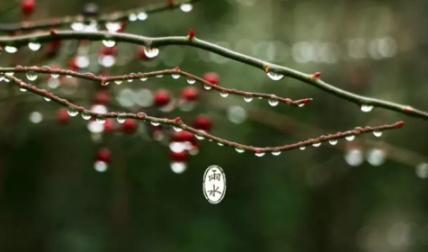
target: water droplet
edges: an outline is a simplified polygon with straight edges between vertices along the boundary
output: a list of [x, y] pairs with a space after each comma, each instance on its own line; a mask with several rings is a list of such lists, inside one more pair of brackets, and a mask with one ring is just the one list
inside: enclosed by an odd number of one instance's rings
[[97, 116], [96, 118], [96, 122], [101, 123], [99, 124], [104, 124], [106, 122], [106, 118], [102, 116]]
[[244, 151], [244, 149], [240, 148], [235, 148], [235, 150], [239, 153], [243, 153]]
[[180, 75], [178, 74], [173, 74], [171, 75], [173, 79], [179, 79], [180, 77]]
[[83, 31], [85, 29], [85, 25], [81, 22], [75, 22], [71, 24], [71, 29], [75, 31]]
[[140, 79], [141, 81], [145, 81], [149, 78], [145, 77], [141, 77]]
[[251, 102], [253, 99], [253, 97], [251, 96], [245, 96], [244, 99], [245, 102]]
[[305, 105], [305, 103], [301, 103], [297, 106], [300, 107], [304, 107]]
[[184, 129], [177, 127], [173, 126], [174, 131], [179, 132], [180, 132]]
[[274, 97], [271, 97], [268, 101], [269, 105], [273, 107], [277, 106], [279, 103], [278, 99]]
[[180, 8], [183, 12], [190, 12], [193, 8], [193, 6], [191, 4], [187, 3], [183, 4], [182, 5], [181, 3]]
[[108, 86], [109, 84], [109, 82], [107, 81], [101, 81], [101, 85], [104, 86]]
[[115, 82], [118, 86], [119, 85], [122, 83], [122, 80], [115, 80]]
[[346, 136], [345, 139], [348, 141], [353, 141], [355, 139], [355, 135], [348, 135], [350, 136]]
[[156, 74], [156, 78], [162, 78], [164, 76], [161, 74], [157, 75]]
[[421, 163], [416, 166], [416, 173], [418, 177], [424, 179], [428, 178], [428, 164], [426, 163]]
[[30, 42], [28, 45], [29, 49], [32, 51], [37, 51], [41, 48], [41, 44], [39, 43]]
[[271, 79], [275, 81], [281, 80], [284, 76], [284, 75], [269, 71], [268, 73], [267, 71], [267, 76]]
[[21, 93], [22, 92], [26, 92], [28, 90], [24, 88], [20, 88]]
[[116, 44], [117, 43], [113, 40], [103, 40], [102, 42], [104, 45], [105, 46], [110, 48], [115, 46]]
[[258, 152], [260, 153], [255, 153], [255, 156], [260, 157], [264, 156], [266, 154], [263, 152]]
[[55, 79], [57, 79], [59, 76], [59, 74], [55, 73], [51, 73], [51, 77]]
[[141, 13], [138, 13], [137, 18], [142, 21], [146, 20], [148, 17], [147, 13], [143, 12], [139, 12]]
[[329, 143], [332, 145], [336, 145], [338, 142], [338, 140], [336, 139], [331, 139], [333, 140], [329, 140]]
[[117, 22], [107, 22], [105, 25], [108, 31], [111, 32], [116, 32], [122, 28], [121, 23]]
[[229, 93], [221, 91], [220, 94], [220, 96], [224, 98], [228, 97]]
[[68, 114], [72, 117], [73, 117], [77, 116], [79, 112], [76, 108], [72, 107], [69, 107], [68, 110]]
[[361, 107], [360, 107], [362, 112], [366, 112], [365, 113], [369, 112], [373, 110], [373, 106], [369, 105], [361, 105]]
[[160, 123], [153, 121], [151, 121], [151, 124], [154, 126], [159, 126], [160, 124]]
[[219, 142], [217, 144], [220, 146], [224, 146], [224, 144]]
[[150, 58], [154, 58], [154, 57], [158, 56], [159, 52], [159, 49], [155, 48], [150, 48], [144, 47], [144, 50], [146, 57]]
[[38, 77], [38, 74], [33, 71], [30, 71], [26, 73], [26, 75], [27, 79], [31, 81], [35, 81]]
[[195, 136], [198, 140], [202, 140], [205, 139], [204, 136], [197, 134], [195, 134]]
[[17, 52], [18, 51], [17, 47], [9, 46], [5, 46], [4, 49], [7, 53], [11, 53], [12, 54]]
[[126, 120], [126, 114], [124, 113], [120, 113], [119, 115], [118, 113], [117, 119], [118, 123], [124, 123]]
[[306, 146], [302, 146], [298, 148], [301, 150], [305, 150], [306, 148]]
[[275, 156], [279, 156], [281, 153], [281, 151], [274, 151], [270, 153]]
[[127, 82], [133, 82], [133, 79], [127, 79]]
[[48, 97], [44, 97], [44, 100], [48, 102], [52, 100]]
[[373, 135], [376, 137], [381, 137], [383, 133], [382, 131], [373, 131]]
[[90, 113], [86, 112], [83, 112], [81, 115], [84, 120], [88, 120], [92, 118], [90, 117], [92, 117]]
[[321, 146], [321, 142], [316, 142], [318, 143], [313, 143], [312, 145], [313, 147], [317, 147]]
[[191, 78], [188, 78], [187, 80], [188, 84], [190, 84], [191, 85], [196, 83], [196, 80]]
[[128, 20], [132, 22], [137, 20], [138, 18], [136, 14], [132, 13], [131, 13], [128, 18]]
[[6, 72], [5, 75], [8, 76], [14, 76], [14, 72]]
[[212, 88], [212, 86], [206, 84], [202, 86], [205, 88], [203, 89], [207, 90], [211, 90]]

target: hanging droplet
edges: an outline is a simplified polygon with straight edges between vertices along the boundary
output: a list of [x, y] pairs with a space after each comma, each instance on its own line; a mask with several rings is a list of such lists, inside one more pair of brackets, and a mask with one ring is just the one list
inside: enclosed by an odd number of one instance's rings
[[204, 140], [205, 139], [202, 135], [196, 134], [195, 133], [195, 137], [199, 140]]
[[5, 75], [8, 76], [14, 76], [14, 72], [6, 72]]
[[128, 20], [132, 22], [137, 20], [138, 18], [136, 14], [132, 13], [128, 16]]
[[279, 103], [278, 99], [275, 97], [271, 97], [268, 101], [269, 105], [273, 107], [277, 106]]
[[37, 73], [33, 71], [30, 71], [26, 73], [26, 75], [27, 79], [31, 81], [35, 81], [38, 77], [38, 74]]
[[345, 139], [348, 141], [353, 141], [355, 139], [355, 135], [348, 135], [350, 136], [346, 136]]
[[196, 80], [191, 78], [187, 78], [187, 83], [191, 85], [196, 83]]
[[57, 79], [59, 76], [59, 74], [55, 73], [51, 73], [51, 77], [55, 79]]
[[178, 74], [173, 74], [171, 75], [173, 79], [179, 79], [180, 77], [180, 75]]
[[68, 110], [68, 114], [72, 117], [73, 117], [77, 116], [79, 112], [76, 108], [72, 107], [69, 107]]
[[269, 71], [268, 73], [267, 71], [267, 76], [271, 79], [275, 81], [281, 80], [284, 76], [284, 75]]
[[26, 92], [28, 90], [25, 88], [20, 88], [19, 90], [22, 92]]
[[221, 91], [220, 94], [220, 96], [224, 98], [228, 97], [229, 93]]
[[96, 122], [101, 123], [99, 124], [104, 124], [106, 122], [106, 118], [102, 116], [97, 116], [96, 118]]
[[373, 110], [373, 106], [369, 105], [361, 105], [360, 110], [361, 108], [361, 111], [366, 113], [371, 111]]
[[245, 102], [251, 102], [253, 99], [253, 97], [251, 96], [246, 96], [243, 98]]
[[90, 117], [92, 117], [90, 113], [86, 112], [83, 112], [81, 115], [84, 120], [88, 120], [92, 118]]
[[124, 123], [126, 120], [126, 115], [125, 113], [121, 113], [119, 114], [118, 114], [117, 118], [117, 122], [120, 123]]
[[154, 126], [159, 126], [160, 124], [160, 123], [153, 121], [151, 121], [151, 124]]
[[18, 51], [17, 47], [11, 46], [5, 46], [4, 49], [7, 53], [11, 53], [12, 54], [17, 52]]
[[117, 43], [113, 40], [103, 40], [102, 42], [104, 45], [105, 46], [109, 48], [114, 47], [116, 44]]
[[224, 146], [224, 144], [220, 142], [216, 143], [220, 146]]
[[306, 148], [306, 146], [302, 146], [298, 148], [301, 150], [305, 150]]
[[83, 31], [85, 29], [85, 25], [81, 22], [75, 22], [71, 24], [71, 29], [75, 31]]
[[149, 58], [153, 58], [157, 56], [158, 56], [159, 53], [159, 49], [155, 48], [150, 48], [144, 47], [145, 56]]
[[338, 140], [336, 139], [331, 139], [333, 140], [329, 140], [329, 143], [332, 145], [336, 145], [338, 142]]
[[184, 129], [177, 127], [173, 126], [174, 131], [179, 132], [180, 132]]
[[243, 153], [244, 151], [244, 149], [240, 148], [235, 148], [235, 150], [239, 153]]
[[321, 146], [321, 142], [316, 142], [318, 143], [313, 143], [312, 145], [313, 147], [317, 147]]
[[180, 8], [183, 12], [190, 12], [193, 8], [193, 6], [191, 4], [187, 3], [183, 4], [182, 5], [181, 3]]
[[145, 81], [149, 78], [145, 77], [141, 77], [140, 79], [141, 81]]
[[48, 97], [44, 97], [44, 100], [48, 102], [51, 101], [51, 98]]
[[264, 156], [266, 154], [263, 152], [258, 152], [260, 153], [255, 153], [255, 156], [260, 157]]
[[376, 137], [381, 137], [383, 133], [382, 131], [373, 131], [373, 135]]
[[119, 85], [122, 83], [122, 80], [115, 80], [115, 82], [118, 86]]
[[127, 82], [133, 82], [133, 79], [127, 79]]
[[305, 103], [301, 103], [297, 106], [300, 107], [304, 107], [305, 105]]
[[279, 156], [281, 153], [281, 151], [274, 151], [270, 153], [274, 156]]
[[156, 74], [156, 78], [162, 78], [164, 76], [161, 74], [157, 75]]
[[39, 43], [30, 42], [28, 45], [29, 49], [32, 51], [37, 51], [41, 48], [41, 44]]
[[212, 86], [205, 84], [203, 86], [205, 90], [211, 90], [212, 88]]
[[145, 12], [140, 12], [139, 14], [138, 12], [137, 18], [142, 21], [146, 20], [148, 17], [147, 13]]

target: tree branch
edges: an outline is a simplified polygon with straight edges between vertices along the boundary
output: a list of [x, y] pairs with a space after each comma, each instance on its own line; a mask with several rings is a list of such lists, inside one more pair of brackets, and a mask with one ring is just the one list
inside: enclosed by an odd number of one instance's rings
[[410, 106], [364, 96], [358, 95], [333, 86], [325, 82], [320, 79], [320, 73], [306, 74], [293, 69], [263, 61], [259, 59], [242, 54], [199, 39], [186, 37], [163, 37], [155, 38], [123, 33], [95, 32], [53, 31], [13, 37], [0, 37], [0, 46], [18, 47], [32, 43], [40, 43], [58, 40], [80, 39], [100, 41], [101, 40], [106, 41], [125, 42], [135, 44], [144, 45], [150, 48], [155, 48], [170, 45], [183, 45], [195, 47], [218, 54], [223, 56], [266, 71], [274, 80], [280, 80], [284, 75], [301, 81], [341, 98], [357, 104], [367, 111], [371, 110], [374, 106], [398, 112], [413, 117], [421, 118], [428, 121], [428, 112], [416, 109]]
[[217, 137], [184, 124], [179, 117], [172, 119], [151, 117], [142, 112], [138, 113], [125, 113], [111, 112], [103, 114], [96, 113], [79, 106], [46, 91], [27, 84], [21, 80], [13, 76], [6, 76], [6, 78], [16, 84], [19, 88], [27, 90], [57, 103], [64, 106], [68, 107], [70, 115], [75, 116], [79, 113], [96, 118], [100, 122], [105, 121], [105, 118], [129, 118], [139, 120], [148, 121], [155, 124], [161, 124], [173, 126], [175, 130], [185, 130], [194, 134], [199, 139], [203, 139], [205, 138], [218, 143], [220, 145], [224, 145], [233, 147], [240, 153], [244, 152], [245, 150], [255, 152], [255, 156], [263, 156], [266, 152], [270, 152], [274, 155], [279, 155], [281, 152], [298, 148], [304, 148], [311, 145], [315, 147], [320, 146], [322, 142], [331, 141], [335, 141], [342, 138], [354, 138], [357, 134], [371, 133], [375, 133], [391, 129], [401, 128], [404, 124], [402, 121], [397, 122], [393, 124], [388, 124], [372, 127], [358, 128], [344, 132], [340, 132], [307, 140], [292, 144], [273, 147], [257, 147], [241, 144]]
[[[112, 13], [102, 15], [98, 17], [94, 18], [86, 18], [82, 15], [78, 15], [73, 17], [68, 16], [61, 18], [54, 18], [46, 20], [42, 20], [34, 22], [24, 22], [9, 24], [0, 24], [0, 32], [8, 32], [27, 31], [25, 32], [43, 29], [59, 28], [74, 23], [86, 23], [94, 20], [98, 23], [118, 22], [123, 21], [138, 21], [138, 13], [144, 13], [148, 15], [173, 9], [180, 8], [182, 4], [193, 4], [201, 0], [164, 0], [163, 3], [158, 3], [150, 5], [146, 7], [136, 8], [124, 11], [116, 11]], [[135, 16], [135, 20], [130, 20], [133, 14]]]
[[186, 77], [188, 82], [192, 83], [197, 82], [203, 85], [207, 89], [213, 89], [219, 91], [224, 98], [229, 94], [241, 96], [248, 100], [254, 98], [267, 98], [274, 107], [276, 105], [280, 102], [295, 106], [302, 106], [313, 99], [309, 98], [306, 98], [294, 101], [288, 98], [279, 97], [273, 94], [241, 91], [235, 89], [225, 88], [211, 83], [201, 78], [187, 72], [182, 71], [177, 67], [172, 69], [143, 73], [139, 73], [115, 76], [98, 76], [91, 73], [82, 73], [64, 69], [44, 67], [31, 67], [18, 66], [14, 67], [0, 68], [0, 73], [11, 73], [16, 72], [52, 74], [67, 76], [72, 76], [83, 79], [99, 82], [105, 86], [114, 81], [124, 81], [132, 79], [140, 79], [144, 80], [149, 77], [153, 77], [166, 74], [171, 75], [175, 78], [182, 76]]

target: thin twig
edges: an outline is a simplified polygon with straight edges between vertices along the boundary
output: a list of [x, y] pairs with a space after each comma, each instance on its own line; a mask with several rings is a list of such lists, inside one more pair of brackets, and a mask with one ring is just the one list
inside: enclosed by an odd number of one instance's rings
[[183, 123], [179, 117], [172, 119], [152, 117], [147, 115], [144, 113], [123, 113], [113, 112], [101, 114], [93, 112], [70, 102], [46, 91], [27, 84], [21, 80], [13, 76], [6, 76], [7, 79], [14, 82], [19, 88], [27, 90], [64, 106], [68, 107], [71, 116], [75, 116], [79, 113], [83, 114], [87, 117], [94, 117], [100, 122], [104, 122], [106, 118], [129, 118], [151, 122], [153, 124], [160, 124], [173, 126], [175, 130], [185, 130], [194, 134], [199, 139], [207, 139], [216, 142], [220, 145], [224, 145], [233, 147], [240, 153], [244, 152], [245, 150], [255, 152], [256, 156], [261, 156], [270, 151], [274, 155], [279, 155], [281, 152], [298, 148], [303, 148], [312, 145], [316, 147], [327, 141], [337, 140], [343, 138], [349, 137], [353, 138], [355, 135], [374, 132], [374, 133], [403, 127], [404, 122], [400, 121], [393, 124], [388, 124], [372, 127], [358, 128], [344, 132], [340, 132], [303, 141], [297, 143], [273, 147], [257, 147], [241, 144], [217, 137], [200, 130], [191, 127]]
[[234, 89], [226, 88], [216, 85], [204, 80], [204, 79], [189, 73], [181, 70], [177, 67], [173, 69], [169, 69], [144, 73], [134, 73], [125, 75], [111, 76], [98, 76], [91, 73], [82, 73], [64, 69], [44, 67], [37, 67], [18, 66], [14, 67], [0, 68], [0, 73], [20, 72], [31, 73], [31, 72], [47, 74], [55, 74], [65, 76], [72, 76], [83, 79], [100, 82], [103, 85], [107, 85], [111, 82], [116, 81], [125, 81], [135, 79], [145, 80], [145, 78], [166, 75], [172, 75], [174, 79], [183, 76], [188, 78], [188, 82], [193, 83], [198, 82], [203, 85], [207, 89], [213, 89], [219, 91], [224, 96], [231, 94], [244, 97], [248, 101], [253, 98], [267, 98], [274, 105], [280, 102], [295, 106], [302, 106], [313, 99], [309, 98], [306, 98], [294, 101], [288, 98], [279, 97], [273, 94], [241, 91]]
[[18, 47], [32, 43], [41, 43], [49, 41], [76, 39], [81, 39], [97, 41], [102, 40], [109, 40], [117, 42], [125, 42], [135, 44], [144, 45], [150, 48], [155, 48], [170, 45], [183, 45], [195, 47], [218, 54], [223, 56], [246, 64], [263, 70], [274, 76], [277, 79], [281, 79], [281, 76], [287, 76], [311, 85], [327, 92], [341, 98], [365, 107], [370, 110], [374, 107], [378, 107], [398, 112], [413, 117], [421, 118], [428, 121], [428, 112], [416, 109], [410, 106], [364, 96], [358, 95], [333, 86], [323, 81], [319, 77], [319, 73], [307, 74], [282, 66], [274, 64], [227, 49], [200, 39], [184, 37], [161, 37], [155, 38], [123, 33], [95, 32], [56, 31], [55, 31], [12, 37], [0, 37], [0, 46], [7, 46]]
[[68, 16], [61, 18], [54, 18], [46, 20], [42, 20], [33, 22], [24, 22], [9, 24], [0, 24], [0, 32], [6, 32], [11, 33], [19, 31], [30, 31], [54, 28], [58, 28], [75, 23], [84, 23], [92, 21], [96, 21], [98, 23], [119, 22], [122, 21], [131, 21], [130, 16], [135, 15], [135, 21], [138, 21], [138, 13], [144, 13], [148, 15], [168, 10], [172, 10], [178, 8], [183, 4], [193, 4], [201, 0], [165, 0], [161, 3], [154, 4], [144, 7], [136, 8], [124, 11], [116, 11], [112, 13], [102, 15], [98, 17], [94, 18], [88, 18], [81, 15], [73, 16], [75, 17]]

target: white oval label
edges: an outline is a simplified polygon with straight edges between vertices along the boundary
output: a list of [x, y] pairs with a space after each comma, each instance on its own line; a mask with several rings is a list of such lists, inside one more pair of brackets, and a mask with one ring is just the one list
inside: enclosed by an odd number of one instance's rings
[[213, 204], [217, 204], [221, 202], [225, 195], [226, 191], [226, 179], [225, 174], [222, 169], [222, 168], [216, 165], [212, 165], [207, 168], [204, 174], [203, 179], [203, 192], [205, 197], [209, 203]]

